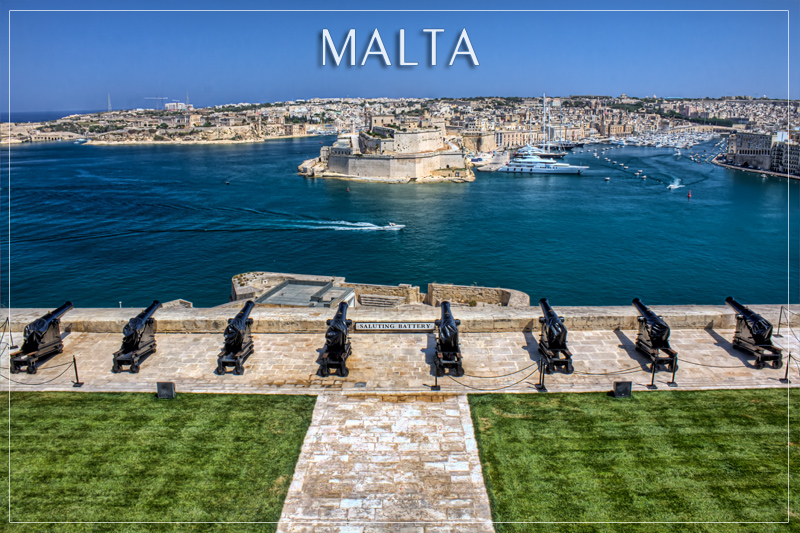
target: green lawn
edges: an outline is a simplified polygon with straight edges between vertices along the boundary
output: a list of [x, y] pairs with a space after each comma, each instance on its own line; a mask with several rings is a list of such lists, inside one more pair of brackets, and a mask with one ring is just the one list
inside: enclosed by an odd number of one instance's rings
[[[221, 394], [179, 394], [175, 400], [157, 400], [154, 394], [124, 394], [17, 392], [11, 396], [11, 519], [17, 521], [278, 521], [300, 449], [311, 419], [316, 397]], [[221, 530], [220, 526], [111, 525], [107, 526], [12, 526], [11, 531], [88, 531]], [[2, 394], [2, 487], [0, 499], [4, 523], [7, 519], [7, 400]], [[223, 527], [227, 530], [275, 531], [275, 525]]]
[[[616, 399], [603, 394], [498, 394], [469, 396], [483, 470], [495, 522], [534, 521], [561, 522], [663, 521], [778, 522], [787, 520], [787, 394], [785, 389], [634, 393], [630, 399]], [[792, 390], [791, 464], [792, 468], [791, 524], [724, 525], [566, 525], [496, 524], [497, 531], [740, 531], [767, 532], [800, 531], [800, 498], [797, 406], [800, 393], [797, 389]]]

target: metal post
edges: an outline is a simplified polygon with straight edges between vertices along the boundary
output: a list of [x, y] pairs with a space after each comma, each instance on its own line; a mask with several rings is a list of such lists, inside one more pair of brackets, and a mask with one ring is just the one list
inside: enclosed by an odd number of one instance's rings
[[675, 356], [673, 364], [673, 368], [671, 381], [667, 382], [668, 387], [678, 387], [678, 385], [675, 381], [675, 373], [677, 369], [677, 356]]
[[657, 388], [658, 387], [654, 384], [654, 380], [655, 376], [657, 363], [654, 361], [651, 365], [651, 384], [647, 385], [647, 389], [652, 390], [656, 390]]
[[79, 378], [75, 356], [73, 354], [73, 365], [75, 376], [75, 380], [73, 383], [73, 387], [76, 388], [82, 387], [83, 383], [79, 380]]
[[784, 378], [781, 378], [779, 381], [784, 384], [788, 384], [792, 382], [788, 379], [789, 368], [791, 364], [792, 360], [791, 352], [788, 353], [786, 364], [786, 369]]
[[778, 326], [777, 331], [774, 336], [777, 337], [782, 338], [782, 335], [780, 335], [780, 332], [782, 317], [784, 306], [781, 306], [779, 316]]
[[546, 365], [541, 364], [540, 369], [540, 382], [534, 387], [540, 392], [548, 392], [547, 387], [546, 389], [545, 383]]
[[435, 384], [431, 388], [432, 391], [440, 391], [441, 389], [439, 385], [438, 384], [438, 374], [435, 374]]

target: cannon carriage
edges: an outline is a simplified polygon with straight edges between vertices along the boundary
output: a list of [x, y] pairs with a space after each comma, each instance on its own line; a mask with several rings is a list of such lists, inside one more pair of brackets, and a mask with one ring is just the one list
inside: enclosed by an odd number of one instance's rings
[[326, 321], [328, 328], [325, 335], [325, 345], [316, 362], [320, 365], [316, 375], [320, 377], [328, 377], [333, 369], [341, 377], [346, 377], [349, 373], [346, 362], [352, 352], [349, 337], [349, 329], [353, 321], [346, 318], [348, 306], [347, 302], [340, 302], [334, 318]]
[[539, 320], [541, 328], [538, 350], [543, 358], [544, 371], [549, 374], [553, 373], [556, 368], [561, 368], [568, 374], [572, 374], [574, 370], [571, 353], [567, 346], [567, 329], [564, 324], [564, 318], [557, 315], [546, 298], [542, 298], [539, 302], [543, 315]]
[[744, 351], [756, 357], [755, 368], [762, 369], [768, 364], [777, 369], [783, 366], [782, 349], [772, 344], [773, 325], [761, 316], [738, 302], [732, 297], [728, 297], [725, 301], [736, 313], [736, 329], [732, 343], [733, 347]]
[[677, 352], [669, 345], [670, 330], [669, 326], [661, 316], [657, 315], [637, 298], [633, 298], [632, 304], [639, 312], [640, 316], [637, 317], [639, 327], [636, 340], [636, 349], [650, 358], [651, 362], [651, 382], [648, 388], [652, 389], [656, 388], [654, 381], [656, 372], [663, 368], [667, 371], [672, 373], [672, 379], [667, 384], [672, 387], [678, 386], [675, 382], [675, 373], [678, 368]]
[[437, 332], [437, 341], [435, 347], [434, 369], [436, 377], [442, 377], [446, 373], [453, 377], [460, 377], [464, 375], [464, 371], [462, 365], [462, 356], [460, 347], [458, 327], [460, 324], [460, 320], [455, 319], [452, 314], [449, 302], [443, 301], [441, 304], [441, 318], [434, 321]]
[[26, 326], [23, 333], [24, 340], [20, 350], [10, 355], [9, 369], [12, 374], [19, 373], [24, 366], [28, 374], [36, 374], [38, 366], [43, 359], [48, 359], [64, 351], [60, 328], [60, 319], [65, 313], [73, 308], [73, 304], [68, 301], [58, 308], [44, 315]]
[[123, 365], [129, 365], [130, 373], [138, 373], [141, 360], [155, 352], [157, 347], [155, 338], [156, 326], [153, 315], [162, 304], [155, 300], [151, 305], [136, 316], [130, 319], [123, 330], [123, 339], [121, 347], [113, 356], [112, 372], [117, 373], [123, 370]]
[[247, 301], [239, 313], [233, 318], [228, 320], [228, 324], [224, 332], [224, 346], [222, 351], [218, 356], [216, 374], [221, 375], [226, 374], [226, 367], [233, 367], [234, 375], [242, 375], [244, 371], [244, 363], [254, 351], [254, 344], [251, 330], [253, 321], [249, 316], [254, 306], [254, 301]]

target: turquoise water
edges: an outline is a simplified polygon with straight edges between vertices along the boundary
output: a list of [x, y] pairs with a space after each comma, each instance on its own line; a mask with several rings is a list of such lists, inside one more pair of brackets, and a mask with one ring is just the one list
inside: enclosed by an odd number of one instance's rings
[[[625, 147], [609, 150], [605, 155], [630, 167], [627, 171], [584, 153], [572, 153], [566, 161], [592, 166], [583, 176], [539, 176], [478, 173], [476, 182], [465, 184], [388, 185], [298, 177], [295, 169], [302, 160], [319, 155], [320, 137], [228, 146], [85, 146], [63, 143], [14, 146], [11, 150], [11, 242], [6, 221], [2, 233], [2, 305], [53, 307], [70, 298], [78, 307], [109, 306], [143, 307], [155, 299], [185, 298], [202, 307], [227, 302], [233, 274], [258, 270], [344, 276], [350, 281], [382, 284], [442, 282], [508, 287], [527, 292], [534, 301], [546, 296], [554, 306], [589, 305], [628, 305], [634, 296], [649, 304], [722, 304], [729, 294], [746, 303], [785, 303], [788, 298], [787, 267], [791, 263], [791, 301], [798, 302], [798, 232], [800, 185], [675, 158], [671, 149]], [[8, 184], [8, 152], [2, 151], [2, 184]], [[407, 225], [402, 231], [381, 230], [390, 222]], [[679, 178], [685, 187], [673, 190], [665, 188]], [[693, 148], [700, 153], [713, 147], [714, 141]], [[7, 213], [9, 199], [4, 189], [1, 209]], [[636, 169], [644, 169], [647, 181], [633, 176]], [[792, 234], [788, 235], [788, 213], [792, 214]]]

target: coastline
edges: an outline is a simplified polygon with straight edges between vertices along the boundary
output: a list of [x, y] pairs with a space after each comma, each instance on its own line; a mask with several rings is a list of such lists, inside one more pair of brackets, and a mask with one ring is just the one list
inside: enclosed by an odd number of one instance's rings
[[733, 170], [736, 170], [758, 174], [764, 174], [770, 176], [782, 178], [787, 178], [792, 180], [796, 180], [800, 181], [800, 176], [792, 175], [788, 173], [780, 173], [771, 171], [763, 170], [759, 170], [739, 167], [719, 162], [716, 158], [711, 161], [711, 163], [721, 167]]
[[315, 137], [319, 135], [307, 134], [309, 135], [284, 136], [268, 137], [261, 139], [246, 139], [238, 140], [226, 139], [204, 140], [193, 140], [189, 141], [179, 140], [166, 140], [162, 141], [148, 140], [132, 140], [118, 141], [90, 140], [82, 144], [102, 146], [121, 145], [202, 145], [225, 144], [235, 144], [258, 143], [273, 140], [281, 140], [297, 138]]

